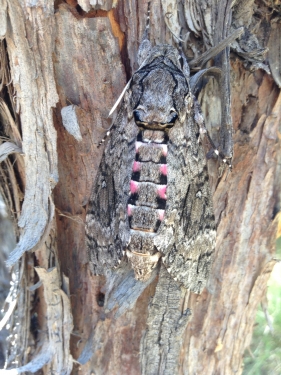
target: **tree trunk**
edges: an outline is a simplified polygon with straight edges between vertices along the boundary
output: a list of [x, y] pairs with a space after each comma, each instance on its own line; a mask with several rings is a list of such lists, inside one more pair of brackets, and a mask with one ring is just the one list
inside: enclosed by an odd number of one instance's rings
[[[4, 39], [1, 44], [0, 87], [0, 118], [1, 136], [0, 155], [7, 157], [1, 164], [1, 192], [14, 220], [18, 243], [8, 260], [14, 279], [10, 292], [5, 322], [10, 322], [9, 347], [6, 368], [20, 367], [19, 373], [25, 371], [42, 373], [71, 374], [166, 374], [242, 374], [244, 349], [250, 344], [256, 308], [266, 292], [267, 281], [273, 266], [276, 223], [275, 217], [279, 209], [279, 185], [278, 163], [280, 156], [278, 130], [281, 118], [280, 72], [281, 28], [278, 10], [272, 2], [256, 1], [155, 0], [151, 2], [151, 40], [153, 44], [167, 43], [176, 45], [176, 36], [182, 30], [184, 51], [191, 61], [242, 25], [245, 29], [245, 35], [232, 44], [230, 76], [228, 74], [229, 50], [222, 52], [212, 64], [220, 64], [226, 74], [222, 87], [226, 87], [230, 77], [234, 148], [233, 171], [220, 174], [219, 163], [213, 159], [208, 162], [217, 226], [217, 242], [215, 259], [208, 284], [201, 295], [191, 293], [178, 285], [163, 268], [156, 269], [149, 282], [143, 283], [135, 280], [130, 269], [124, 264], [104, 277], [92, 276], [89, 271], [85, 244], [84, 223], [87, 204], [103, 150], [97, 147], [111, 124], [108, 113], [137, 67], [137, 51], [145, 25], [147, 1], [121, 0], [70, 0], [26, 2], [21, 0], [0, 0], [0, 34]], [[207, 124], [216, 139], [221, 117], [229, 127], [231, 123], [227, 97], [220, 112], [220, 87], [212, 78], [202, 90], [199, 97]], [[267, 49], [272, 76], [267, 64], [262, 63]]]

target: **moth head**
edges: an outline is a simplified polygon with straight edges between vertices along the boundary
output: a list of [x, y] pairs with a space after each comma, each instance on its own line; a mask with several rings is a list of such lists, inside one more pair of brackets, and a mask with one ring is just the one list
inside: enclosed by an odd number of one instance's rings
[[173, 97], [173, 93], [177, 84], [171, 73], [162, 67], [156, 68], [146, 73], [133, 78], [133, 83], [131, 88], [133, 93], [132, 97], [135, 121], [138, 125], [153, 129], [162, 129], [173, 126], [178, 117], [178, 111]]

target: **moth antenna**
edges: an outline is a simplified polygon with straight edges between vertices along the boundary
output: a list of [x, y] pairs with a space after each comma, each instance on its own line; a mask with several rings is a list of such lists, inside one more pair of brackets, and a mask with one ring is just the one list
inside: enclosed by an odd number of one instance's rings
[[110, 111], [108, 117], [110, 117], [113, 113], [119, 104], [123, 97], [130, 84], [131, 80], [132, 79], [130, 79], [123, 90], [121, 94]]

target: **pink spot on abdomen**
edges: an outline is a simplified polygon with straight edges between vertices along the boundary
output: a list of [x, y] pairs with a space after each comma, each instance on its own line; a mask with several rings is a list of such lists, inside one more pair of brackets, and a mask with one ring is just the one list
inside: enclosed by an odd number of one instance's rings
[[160, 221], [162, 222], [164, 218], [165, 212], [165, 210], [158, 210], [159, 218]]
[[138, 141], [136, 141], [135, 144], [136, 153], [138, 153], [138, 151], [139, 147], [143, 145], [143, 143]]
[[159, 197], [166, 200], [167, 198], [166, 193], [167, 185], [165, 185], [161, 186], [161, 187], [157, 189], [157, 194], [158, 192]]
[[167, 172], [168, 172], [167, 168], [167, 164], [161, 164], [160, 169], [161, 174], [165, 176], [167, 176]]
[[164, 157], [165, 156], [167, 156], [168, 148], [167, 150], [167, 145], [162, 145], [162, 149]]
[[130, 183], [130, 191], [132, 194], [137, 193], [138, 189], [138, 183], [135, 181], [131, 180]]
[[127, 212], [128, 216], [132, 216], [132, 209], [131, 205], [128, 205], [127, 208]]
[[136, 161], [134, 161], [133, 168], [133, 172], [137, 172], [140, 171], [140, 163]]

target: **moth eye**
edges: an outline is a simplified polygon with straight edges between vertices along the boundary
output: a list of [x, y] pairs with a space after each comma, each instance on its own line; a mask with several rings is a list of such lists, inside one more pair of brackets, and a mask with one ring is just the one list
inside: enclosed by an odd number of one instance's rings
[[173, 106], [170, 110], [170, 115], [171, 117], [169, 123], [171, 124], [175, 122], [178, 117], [178, 115], [175, 108]]

